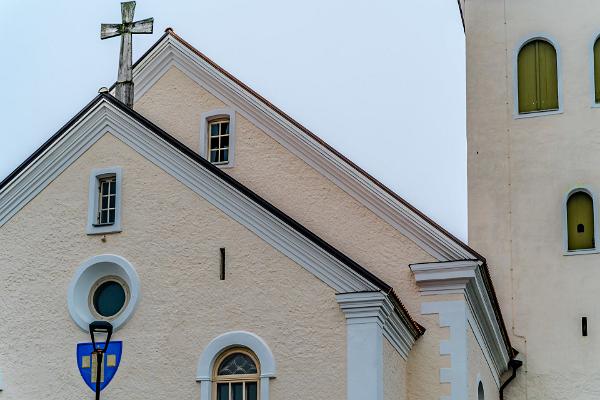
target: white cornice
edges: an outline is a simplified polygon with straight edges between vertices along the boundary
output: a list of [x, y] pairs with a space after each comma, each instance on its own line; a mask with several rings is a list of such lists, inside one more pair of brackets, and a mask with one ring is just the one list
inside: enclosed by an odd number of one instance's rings
[[441, 261], [476, 258], [477, 257], [452, 238], [387, 192], [351, 165], [310, 136], [191, 50], [171, 35], [167, 35], [134, 68], [135, 98], [140, 99], [164, 73], [174, 65], [191, 79], [249, 120], [287, 149], [314, 168], [404, 235], [411, 239], [434, 258]]
[[[376, 285], [297, 231], [202, 165], [187, 156], [105, 99], [101, 99], [89, 109], [86, 113], [0, 191], [0, 228], [9, 221], [14, 215], [105, 134], [111, 134], [135, 150], [151, 162], [171, 175], [187, 187], [261, 238], [314, 275], [338, 293], [361, 292], [370, 292], [379, 290]], [[395, 317], [400, 321], [399, 316], [392, 312]]]
[[457, 293], [464, 294], [472, 317], [471, 324], [476, 337], [482, 348], [488, 362], [493, 367], [498, 378], [506, 369], [510, 358], [504, 341], [501, 328], [496, 318], [490, 297], [486, 289], [481, 273], [481, 262], [473, 260], [418, 264], [410, 266], [420, 290], [423, 295], [453, 294]]
[[383, 293], [379, 292], [367, 292], [345, 293], [335, 295], [341, 309], [345, 313], [348, 324], [352, 324], [377, 323], [383, 330], [383, 334], [402, 357], [406, 360], [415, 340], [406, 326], [393, 310], [393, 306], [388, 296]]

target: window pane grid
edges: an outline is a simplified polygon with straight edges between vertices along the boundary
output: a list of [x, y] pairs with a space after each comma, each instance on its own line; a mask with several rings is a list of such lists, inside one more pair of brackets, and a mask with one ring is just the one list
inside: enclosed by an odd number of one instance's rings
[[209, 153], [211, 163], [220, 164], [227, 163], [229, 160], [229, 121], [216, 121], [209, 124]]
[[114, 176], [99, 179], [99, 190], [97, 222], [98, 225], [109, 225], [114, 224], [116, 215], [116, 177]]

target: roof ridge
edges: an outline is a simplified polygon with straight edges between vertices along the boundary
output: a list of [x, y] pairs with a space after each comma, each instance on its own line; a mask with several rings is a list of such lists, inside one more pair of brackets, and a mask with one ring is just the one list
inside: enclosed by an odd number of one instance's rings
[[359, 173], [396, 200], [409, 209], [460, 247], [482, 261], [486, 261], [484, 257], [421, 211], [384, 184], [341, 153], [325, 141], [268, 100], [253, 89], [230, 73], [188, 42], [176, 33], [173, 29], [169, 27], [165, 30], [165, 34], [141, 57], [135, 62], [134, 67], [167, 36], [172, 37], [212, 66], [251, 94], [290, 123], [334, 154]]

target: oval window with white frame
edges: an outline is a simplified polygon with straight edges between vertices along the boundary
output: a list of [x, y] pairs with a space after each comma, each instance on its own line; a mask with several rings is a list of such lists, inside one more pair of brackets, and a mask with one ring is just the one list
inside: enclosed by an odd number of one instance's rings
[[139, 298], [140, 285], [138, 276], [132, 265], [122, 257], [114, 255], [99, 255], [91, 258], [83, 263], [76, 272], [69, 286], [68, 293], [68, 308], [74, 322], [84, 331], [88, 331], [90, 323], [97, 320], [109, 321], [115, 330], [120, 328], [132, 316]]

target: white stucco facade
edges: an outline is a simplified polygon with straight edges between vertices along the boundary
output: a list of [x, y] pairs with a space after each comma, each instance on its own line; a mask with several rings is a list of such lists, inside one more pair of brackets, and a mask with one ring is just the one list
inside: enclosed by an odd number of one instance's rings
[[[50, 147], [0, 189], [0, 314], [4, 316], [0, 334], [0, 399], [75, 398], [91, 394], [79, 375], [75, 354], [76, 343], [88, 341], [85, 290], [102, 274], [116, 275], [128, 284], [129, 305], [115, 322], [114, 340], [123, 340], [123, 355], [118, 372], [103, 394], [104, 398], [170, 398], [214, 400], [213, 366], [222, 351], [238, 346], [254, 353], [261, 367], [260, 400], [306, 399], [389, 400], [460, 399], [472, 390], [473, 373], [478, 373], [494, 400], [510, 350], [482, 262], [471, 262], [460, 292], [428, 294], [415, 266], [481, 257], [398, 198], [386, 192], [348, 162], [307, 133], [304, 151], [291, 133], [266, 125], [267, 110], [256, 110], [229, 95], [231, 90], [249, 90], [228, 76], [227, 90], [182, 61], [216, 68], [194, 52], [175, 34], [168, 31], [150, 55], [137, 66], [135, 115], [103, 95]], [[90, 181], [94, 171], [119, 170], [120, 230], [101, 234], [89, 231]], [[224, 114], [234, 117], [235, 163], [218, 171], [203, 165], [200, 129], [206, 116]], [[444, 304], [454, 304], [463, 318], [447, 320]], [[224, 279], [220, 279], [220, 249], [226, 249]], [[437, 275], [436, 284], [455, 284], [454, 277]]]

